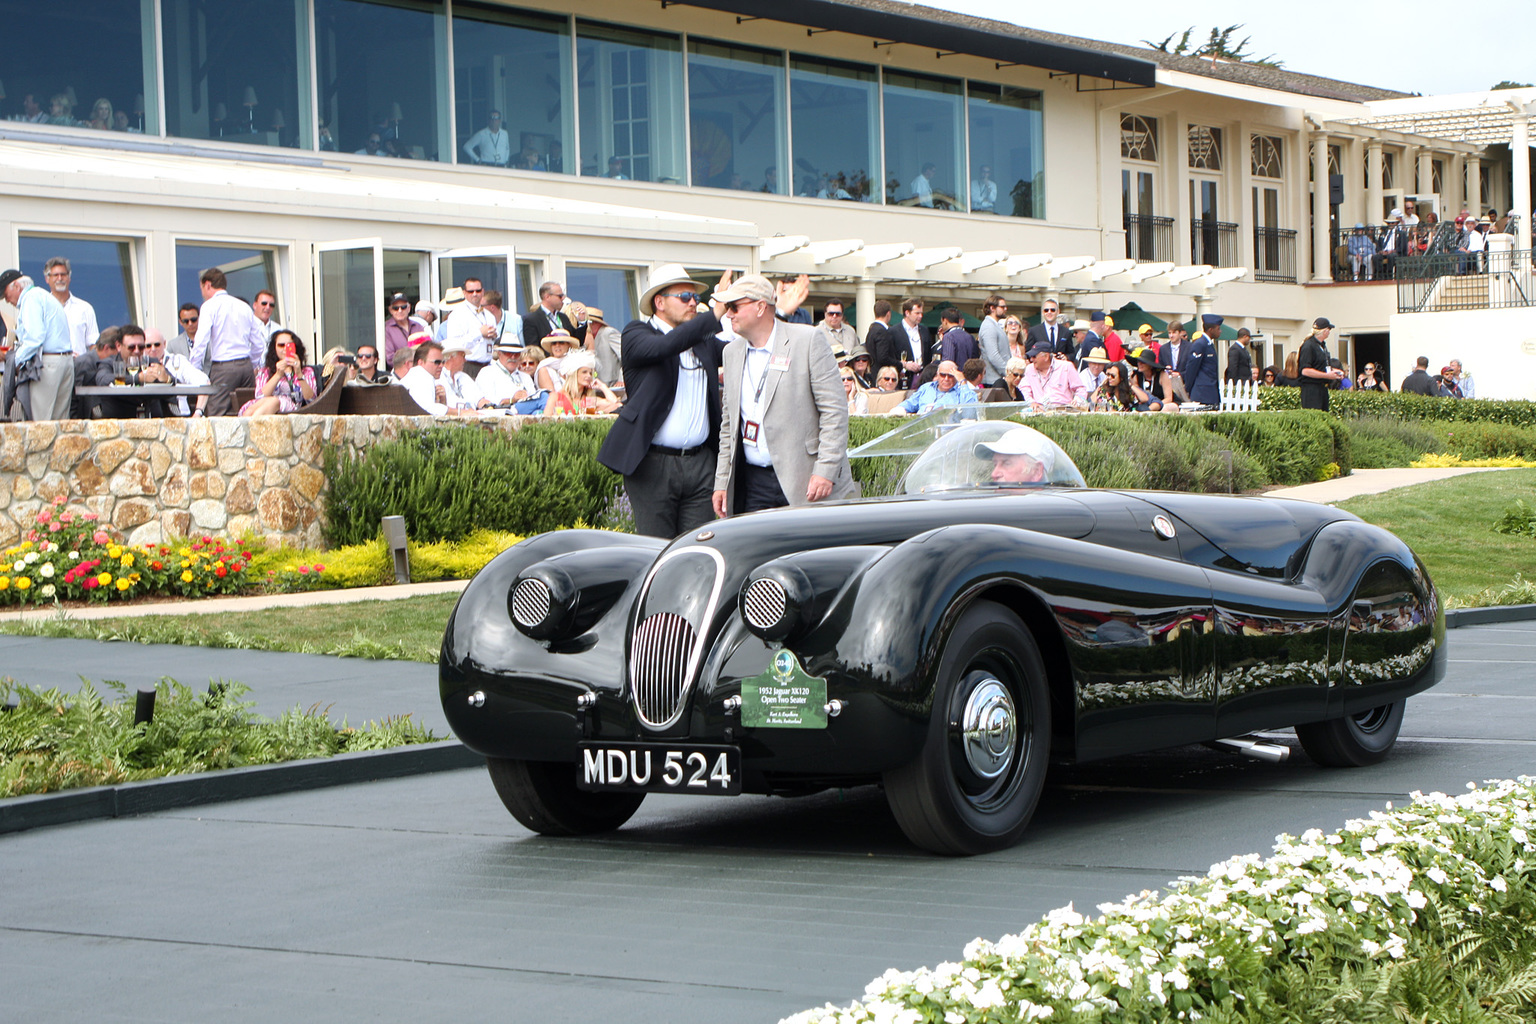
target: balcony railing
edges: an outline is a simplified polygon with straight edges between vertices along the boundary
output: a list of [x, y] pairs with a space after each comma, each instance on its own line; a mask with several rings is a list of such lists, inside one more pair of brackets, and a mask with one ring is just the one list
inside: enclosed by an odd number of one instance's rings
[[[1392, 280], [1394, 262], [1375, 255], [1367, 257], [1365, 253], [1379, 254], [1391, 225], [1367, 225], [1357, 229], [1330, 228], [1331, 271], [1334, 282], [1378, 280]], [[1408, 256], [1434, 255], [1454, 251], [1457, 232], [1454, 222], [1447, 221], [1432, 225], [1419, 225], [1405, 228]]]
[[1192, 220], [1190, 226], [1191, 248], [1191, 262], [1196, 265], [1204, 264], [1216, 267], [1232, 267], [1237, 265], [1237, 224], [1197, 218]]
[[1259, 281], [1282, 282], [1292, 283], [1296, 282], [1296, 230], [1290, 229], [1254, 227], [1254, 280]]
[[1399, 313], [1494, 309], [1536, 306], [1536, 273], [1533, 269], [1533, 252], [1529, 250], [1500, 249], [1475, 253], [1447, 253], [1399, 258], [1395, 263]]
[[1146, 262], [1165, 262], [1173, 260], [1173, 218], [1150, 215], [1129, 214], [1124, 216], [1124, 226], [1126, 234], [1126, 257]]

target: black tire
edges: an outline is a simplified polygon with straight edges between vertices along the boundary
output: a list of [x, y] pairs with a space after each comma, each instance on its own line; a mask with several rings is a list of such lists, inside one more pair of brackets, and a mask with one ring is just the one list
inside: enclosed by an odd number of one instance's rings
[[1295, 731], [1304, 750], [1315, 763], [1329, 767], [1361, 767], [1381, 762], [1392, 749], [1399, 734], [1406, 703], [1400, 700], [1352, 716], [1296, 726]]
[[566, 762], [544, 762], [487, 758], [488, 771], [499, 797], [516, 820], [532, 831], [545, 835], [564, 836], [605, 832], [620, 828], [636, 811], [644, 800], [645, 793], [599, 793], [580, 790], [576, 784], [576, 766]]
[[[1031, 634], [1010, 610], [993, 602], [978, 602], [963, 613], [946, 640], [940, 661], [928, 734], [922, 753], [910, 763], [884, 774], [887, 800], [900, 827], [914, 845], [946, 855], [971, 855], [1008, 848], [1020, 839], [1038, 803], [1048, 765], [1051, 731], [1050, 703], [1044, 666]], [[993, 696], [992, 709], [1005, 692], [1014, 726], [1009, 737], [994, 729], [974, 757], [968, 754], [962, 725], [968, 703]], [[975, 760], [992, 757], [979, 772]]]

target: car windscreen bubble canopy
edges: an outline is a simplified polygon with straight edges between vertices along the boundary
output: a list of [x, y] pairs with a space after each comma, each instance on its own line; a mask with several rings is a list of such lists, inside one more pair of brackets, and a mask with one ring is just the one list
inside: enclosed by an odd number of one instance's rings
[[1005, 420], [958, 423], [938, 437], [914, 460], [903, 478], [902, 491], [908, 495], [960, 490], [976, 490], [1038, 486], [1085, 487], [1083, 476], [1068, 455], [1050, 438], [1028, 426]]

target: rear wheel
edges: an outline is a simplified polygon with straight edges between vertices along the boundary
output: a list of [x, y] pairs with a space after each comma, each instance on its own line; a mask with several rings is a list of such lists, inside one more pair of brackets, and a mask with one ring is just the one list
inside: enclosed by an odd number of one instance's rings
[[1405, 701], [1398, 701], [1342, 718], [1296, 726], [1295, 731], [1304, 750], [1314, 762], [1327, 767], [1359, 767], [1377, 763], [1384, 759], [1394, 745], [1399, 733], [1405, 709]]
[[565, 762], [545, 762], [487, 758], [487, 765], [492, 782], [504, 805], [522, 825], [539, 834], [565, 836], [611, 831], [623, 825], [636, 811], [644, 799], [645, 793], [609, 793], [584, 791], [577, 788], [575, 765]]
[[936, 853], [968, 855], [1003, 849], [1019, 841], [1036, 807], [1046, 774], [1051, 732], [1049, 697], [1043, 663], [1030, 633], [1009, 609], [991, 602], [977, 602], [961, 616], [946, 643], [940, 661], [928, 736], [922, 753], [912, 762], [884, 774], [888, 802], [901, 828], [914, 844]]

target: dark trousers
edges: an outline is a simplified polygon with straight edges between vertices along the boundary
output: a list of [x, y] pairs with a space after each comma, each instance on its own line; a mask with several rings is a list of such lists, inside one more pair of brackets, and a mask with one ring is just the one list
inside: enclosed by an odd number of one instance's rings
[[234, 400], [234, 393], [237, 388], [255, 388], [255, 370], [248, 359], [237, 359], [211, 362], [209, 369], [210, 383], [221, 390], [211, 396], [206, 408], [206, 416], [234, 415], [238, 410]]
[[637, 534], [669, 539], [694, 530], [714, 519], [712, 504], [713, 483], [716, 464], [716, 450], [706, 446], [691, 450], [688, 455], [666, 454], [653, 449], [641, 461], [633, 473], [624, 478], [624, 488], [630, 502]]
[[734, 515], [787, 506], [789, 503], [772, 467], [760, 467], [748, 462], [743, 458], [738, 458], [735, 473], [735, 493], [732, 511]]

